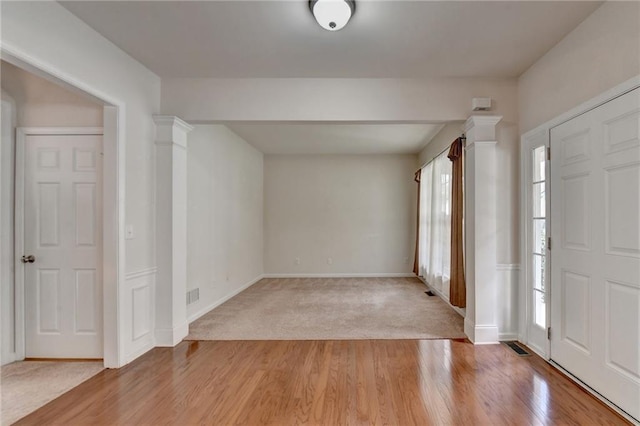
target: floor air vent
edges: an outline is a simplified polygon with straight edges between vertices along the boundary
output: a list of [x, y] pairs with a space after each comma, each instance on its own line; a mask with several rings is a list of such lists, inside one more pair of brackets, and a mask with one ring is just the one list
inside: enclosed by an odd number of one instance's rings
[[514, 341], [510, 341], [512, 342], [503, 342], [510, 348], [519, 356], [525, 357], [526, 356], [530, 356], [531, 354], [520, 346]]
[[430, 291], [426, 291], [425, 294], [427, 294], [429, 296], [435, 296], [435, 292], [434, 294], [433, 292], [429, 290]]

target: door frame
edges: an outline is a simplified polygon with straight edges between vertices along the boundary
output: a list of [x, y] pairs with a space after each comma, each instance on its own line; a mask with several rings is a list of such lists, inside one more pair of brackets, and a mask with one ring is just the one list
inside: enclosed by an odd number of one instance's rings
[[[104, 131], [102, 127], [17, 127], [16, 132], [15, 152], [14, 233], [14, 280], [15, 302], [15, 348], [17, 360], [24, 360], [26, 352], [26, 337], [25, 322], [26, 310], [25, 287], [25, 265], [21, 261], [21, 257], [24, 253], [24, 215], [25, 152], [26, 137], [35, 135], [50, 136], [59, 135], [95, 135], [104, 136]], [[104, 283], [104, 265], [107, 260], [103, 251], [103, 256], [100, 260]], [[104, 219], [102, 219], [103, 242], [107, 236], [105, 234]], [[105, 308], [105, 295], [103, 290], [102, 298], [103, 312]], [[103, 215], [106, 210], [104, 194], [102, 204]], [[104, 177], [100, 176], [101, 181], [104, 187]], [[103, 338], [105, 324], [103, 320]], [[103, 345], [103, 357], [105, 351]], [[101, 145], [104, 146], [104, 139]]]
[[122, 297], [125, 280], [125, 179], [126, 152], [125, 148], [126, 134], [126, 103], [103, 92], [101, 88], [69, 74], [50, 64], [36, 59], [28, 53], [4, 42], [0, 48], [0, 59], [93, 100], [103, 105], [103, 212], [103, 333], [104, 337], [103, 354], [103, 363], [106, 368], [119, 368], [127, 363], [124, 345], [121, 338], [124, 333], [123, 327], [124, 303]]
[[[545, 222], [546, 238], [550, 237], [550, 162], [547, 157], [547, 153], [550, 147], [550, 129], [543, 129], [523, 135], [521, 139], [520, 190], [521, 198], [520, 202], [521, 220], [520, 226], [521, 244], [521, 284], [520, 307], [521, 321], [524, 325], [520, 340], [540, 356], [545, 359], [550, 359], [550, 340], [546, 339], [545, 345], [542, 347], [534, 343], [529, 332], [534, 319], [532, 306], [533, 302], [532, 295], [533, 288], [530, 274], [533, 270], [531, 262], [533, 252], [531, 248], [530, 227], [533, 219], [531, 215], [532, 201], [532, 160], [531, 153], [534, 147], [545, 146]], [[551, 260], [549, 248], [545, 247], [545, 278], [546, 324], [548, 329], [550, 326], [550, 311], [551, 293], [550, 282]]]

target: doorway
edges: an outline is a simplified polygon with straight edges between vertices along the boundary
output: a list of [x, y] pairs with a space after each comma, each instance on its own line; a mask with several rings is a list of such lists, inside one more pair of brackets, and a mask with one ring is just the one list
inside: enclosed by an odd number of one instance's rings
[[[123, 264], [124, 242], [124, 220], [123, 187], [124, 165], [123, 134], [118, 125], [124, 118], [123, 104], [91, 93], [91, 88], [72, 79], [60, 79], [55, 68], [36, 67], [15, 52], [10, 54], [2, 50], [2, 85], [13, 88], [11, 109], [18, 122], [3, 122], [2, 175], [11, 177], [3, 181], [2, 194], [10, 197], [11, 203], [3, 203], [0, 212], [3, 234], [14, 235], [14, 193], [16, 165], [13, 159], [17, 148], [16, 128], [25, 127], [24, 137], [54, 135], [68, 137], [92, 136], [100, 139], [100, 149], [91, 153], [71, 149], [79, 171], [95, 162], [96, 172], [100, 171], [100, 180], [80, 182], [91, 185], [75, 185], [85, 201], [95, 196], [96, 212], [91, 221], [80, 223], [86, 230], [95, 225], [97, 233], [93, 242], [97, 258], [83, 270], [78, 267], [74, 292], [81, 294], [80, 300], [91, 299], [98, 300], [97, 305], [72, 302], [76, 310], [73, 319], [63, 319], [68, 323], [62, 324], [63, 316], [49, 306], [43, 308], [41, 317], [26, 318], [25, 296], [30, 296], [23, 286], [18, 290], [17, 277], [21, 270], [38, 264], [43, 257], [3, 244], [1, 269], [2, 275], [11, 274], [11, 280], [3, 280], [2, 315], [10, 313], [13, 321], [2, 323], [2, 365], [28, 357], [102, 359], [104, 366], [110, 368], [119, 367], [125, 363], [119, 340], [118, 296], [120, 283], [124, 280]], [[41, 325], [44, 332], [52, 337], [57, 333], [55, 323], [85, 337], [93, 336], [92, 344], [76, 343], [75, 347], [84, 349], [74, 354], [62, 353], [50, 346], [47, 353], [32, 353], [26, 351], [27, 329], [28, 322]], [[58, 161], [63, 158], [60, 154], [41, 157], [42, 162]], [[56, 275], [55, 271], [45, 271], [39, 278], [52, 280]], [[66, 294], [58, 293], [60, 303], [67, 300]], [[91, 109], [77, 107], [88, 103], [93, 105]], [[43, 89], [45, 85], [56, 87], [48, 92]], [[29, 254], [35, 257], [33, 264], [29, 263]], [[25, 265], [21, 261], [22, 255], [27, 256]], [[34, 108], [20, 108], [26, 103]], [[54, 92], [57, 96], [43, 96]], [[73, 130], [82, 125], [80, 132]], [[87, 246], [87, 239], [80, 243]], [[5, 106], [3, 89], [3, 113]], [[12, 158], [9, 164], [3, 160]], [[19, 235], [25, 237], [24, 229]]]

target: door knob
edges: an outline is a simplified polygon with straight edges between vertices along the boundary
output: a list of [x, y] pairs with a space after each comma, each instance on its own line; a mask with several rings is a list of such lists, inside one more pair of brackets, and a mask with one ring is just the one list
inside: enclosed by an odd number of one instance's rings
[[24, 263], [34, 263], [35, 261], [35, 256], [31, 255], [27, 255], [29, 256], [22, 256], [21, 260], [23, 264]]

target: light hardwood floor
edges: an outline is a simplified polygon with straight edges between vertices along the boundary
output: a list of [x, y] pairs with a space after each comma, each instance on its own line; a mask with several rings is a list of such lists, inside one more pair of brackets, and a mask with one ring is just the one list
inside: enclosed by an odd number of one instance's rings
[[362, 340], [358, 341], [236, 341], [182, 342], [175, 348], [157, 348], [122, 369], [104, 371], [20, 421], [21, 425], [65, 424], [180, 425], [195, 424], [290, 425], [297, 424], [330, 425], [377, 424], [408, 425], [450, 424], [454, 425], [603, 424], [625, 424], [624, 419], [574, 384], [537, 356], [520, 358], [503, 345], [475, 346], [464, 340]]

